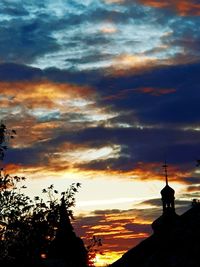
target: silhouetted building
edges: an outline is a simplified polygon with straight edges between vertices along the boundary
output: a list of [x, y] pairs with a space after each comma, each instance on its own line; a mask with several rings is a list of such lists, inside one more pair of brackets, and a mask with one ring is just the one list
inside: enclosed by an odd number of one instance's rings
[[179, 217], [176, 213], [175, 210], [175, 206], [174, 202], [175, 198], [175, 193], [174, 189], [171, 188], [168, 183], [168, 178], [167, 167], [169, 167], [165, 164], [166, 165], [163, 165], [165, 172], [165, 180], [166, 184], [164, 188], [161, 191], [161, 197], [163, 209], [163, 214], [157, 219], [152, 223], [152, 230], [153, 228], [154, 232], [163, 231], [167, 231], [177, 223], [179, 219]]
[[165, 173], [166, 185], [161, 191], [162, 200], [163, 206], [163, 213], [167, 212], [167, 210], [169, 210], [174, 211], [175, 207], [174, 206], [174, 202], [175, 196], [174, 198], [175, 193], [174, 189], [171, 188], [168, 184], [168, 179], [167, 166], [166, 164], [162, 166], [165, 168]]
[[194, 200], [192, 207], [182, 215], [178, 216], [175, 211], [174, 198], [175, 191], [168, 185], [167, 166], [164, 165], [165, 169], [166, 186], [161, 191], [163, 207], [163, 214], [151, 224], [154, 232], [154, 233], [135, 247], [126, 252], [121, 258], [109, 266], [112, 267], [200, 267], [200, 256], [199, 252], [200, 244], [200, 203]]

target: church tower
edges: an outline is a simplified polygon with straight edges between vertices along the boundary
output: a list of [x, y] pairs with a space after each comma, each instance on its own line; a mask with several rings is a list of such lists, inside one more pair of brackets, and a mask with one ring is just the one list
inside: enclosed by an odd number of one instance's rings
[[170, 212], [174, 212], [175, 210], [174, 202], [175, 196], [174, 198], [175, 193], [174, 189], [171, 188], [168, 184], [168, 175], [167, 168], [168, 166], [165, 161], [165, 164], [163, 166], [165, 173], [165, 180], [166, 184], [164, 188], [160, 191], [162, 198], [163, 209], [163, 213]]
[[167, 233], [169, 229], [175, 225], [178, 221], [179, 219], [179, 215], [176, 214], [175, 209], [175, 203], [174, 205], [175, 196], [174, 198], [175, 193], [174, 189], [169, 186], [168, 181], [168, 172], [167, 167], [166, 161], [164, 165], [163, 165], [165, 176], [165, 181], [166, 185], [165, 186], [161, 191], [161, 196], [163, 212], [161, 216], [155, 220], [152, 224], [152, 228], [155, 234], [156, 233], [158, 232]]

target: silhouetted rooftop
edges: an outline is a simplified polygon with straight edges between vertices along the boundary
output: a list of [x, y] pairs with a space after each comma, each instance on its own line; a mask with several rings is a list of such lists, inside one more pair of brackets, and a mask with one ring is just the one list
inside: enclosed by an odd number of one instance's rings
[[200, 204], [197, 204], [180, 216], [170, 211], [168, 214], [161, 215], [158, 219], [154, 221], [152, 225], [156, 224], [157, 228], [159, 224], [159, 231], [155, 231], [152, 235], [143, 241], [138, 245], [127, 252], [117, 261], [110, 266], [113, 267], [181, 267], [199, 267], [200, 265], [199, 245], [200, 237]]

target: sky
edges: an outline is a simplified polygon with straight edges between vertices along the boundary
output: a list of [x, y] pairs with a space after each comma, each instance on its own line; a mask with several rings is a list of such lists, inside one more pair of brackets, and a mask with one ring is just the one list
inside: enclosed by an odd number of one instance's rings
[[191, 199], [199, 197], [200, 181], [200, 170], [196, 166], [196, 161], [200, 156], [200, 125], [199, 121], [200, 107], [199, 73], [200, 69], [200, 0], [86, 0], [82, 1], [74, 0], [0, 0], [0, 118], [9, 128], [17, 130], [17, 136], [11, 143], [5, 159], [5, 166], [8, 172], [27, 176], [28, 193], [32, 196], [40, 194], [43, 188], [52, 184], [61, 191], [72, 183], [80, 182], [82, 186], [77, 195], [74, 213], [76, 219], [73, 223], [76, 232], [87, 242], [94, 235], [101, 237], [103, 245], [96, 259], [96, 266], [102, 266], [115, 261], [126, 251], [151, 234], [151, 222], [162, 214], [160, 195], [160, 190], [166, 185], [162, 166], [166, 159], [168, 166], [169, 182], [176, 192], [176, 211], [180, 214], [190, 207]]

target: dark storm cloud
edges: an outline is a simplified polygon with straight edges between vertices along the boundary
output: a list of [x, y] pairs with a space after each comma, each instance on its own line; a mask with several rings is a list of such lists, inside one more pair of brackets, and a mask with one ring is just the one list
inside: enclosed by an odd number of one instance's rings
[[73, 72], [75, 71], [64, 70], [56, 68], [49, 68], [42, 70], [39, 68], [30, 67], [30, 66], [11, 63], [3, 63], [5, 64], [0, 64], [0, 81], [12, 82], [17, 81], [31, 81], [47, 79], [54, 82], [63, 82], [61, 83], [68, 82], [78, 84], [89, 84], [94, 85], [100, 78], [101, 80], [103, 76], [101, 72], [93, 70], [89, 71]]
[[[18, 164], [25, 166], [28, 165], [37, 167], [42, 166], [45, 164], [48, 164], [50, 154], [49, 156], [48, 153], [50, 153], [50, 152], [43, 147], [37, 145], [29, 148], [14, 149], [10, 149], [7, 153], [5, 159], [5, 163]], [[52, 148], [51, 151], [52, 152], [53, 152]]]
[[11, 82], [16, 81], [34, 80], [41, 79], [44, 77], [43, 71], [41, 69], [37, 68], [29, 67], [30, 66], [16, 64], [10, 63], [6, 63], [4, 64], [0, 64], [0, 80], [3, 81]]
[[122, 94], [123, 90], [141, 88], [163, 88], [174, 89], [176, 92], [156, 97], [148, 93], [140, 93], [135, 90], [130, 90], [128, 94], [123, 96], [121, 100], [120, 98], [112, 99], [111, 104], [118, 109], [125, 110], [131, 109], [135, 111], [139, 119], [140, 120], [145, 123], [175, 123], [177, 124], [198, 123], [199, 119], [199, 101], [200, 97], [199, 84], [199, 64], [177, 66], [169, 67], [165, 67], [148, 72], [144, 74], [134, 76], [133, 74], [126, 77], [118, 77], [103, 79], [97, 84], [98, 88], [108, 88], [102, 93], [106, 103], [109, 104], [109, 96], [112, 95]]

